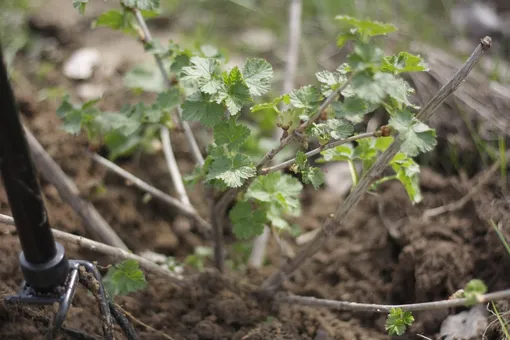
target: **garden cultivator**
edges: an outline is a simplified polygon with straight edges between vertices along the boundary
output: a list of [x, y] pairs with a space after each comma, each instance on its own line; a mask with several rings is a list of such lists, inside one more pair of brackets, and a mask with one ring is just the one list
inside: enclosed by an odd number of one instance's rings
[[[0, 49], [0, 170], [21, 245], [22, 250], [19, 256], [19, 262], [24, 279], [19, 294], [5, 298], [4, 303], [9, 304], [42, 305], [52, 305], [57, 303], [59, 307], [53, 320], [53, 324], [46, 339], [54, 339], [61, 330], [79, 282], [92, 291], [99, 302], [104, 338], [109, 340], [113, 339], [113, 319], [115, 319], [129, 339], [137, 339], [136, 333], [126, 318], [117, 308], [104, 289], [99, 272], [92, 263], [81, 260], [71, 260], [67, 258], [64, 247], [54, 239], [35, 169], [30, 154], [29, 148], [17, 110], [13, 92], [10, 85], [1, 47]], [[77, 330], [75, 338], [85, 338], [81, 335]]]

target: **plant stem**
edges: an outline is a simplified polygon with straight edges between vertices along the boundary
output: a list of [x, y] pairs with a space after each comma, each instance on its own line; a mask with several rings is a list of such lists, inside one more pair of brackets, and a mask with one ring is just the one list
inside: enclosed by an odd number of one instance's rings
[[[279, 289], [284, 280], [306, 261], [322, 248], [323, 243], [344, 223], [349, 215], [356, 207], [372, 183], [377, 180], [388, 164], [400, 150], [401, 141], [398, 134], [393, 142], [381, 155], [361, 179], [359, 183], [342, 204], [337, 209], [333, 216], [327, 219], [324, 223], [320, 231], [313, 240], [309, 243], [298, 253], [294, 259], [286, 264], [278, 271], [273, 274], [263, 283], [262, 288], [266, 293], [272, 294], [275, 290]], [[421, 110], [416, 117], [423, 122], [428, 120], [443, 101], [459, 87], [462, 82], [467, 76], [486, 50], [490, 49], [491, 43], [491, 37], [484, 37], [480, 42], [474, 51], [468, 59], [447, 84], [446, 83]]]
[[122, 177], [133, 183], [137, 187], [163, 202], [178, 210], [182, 213], [196, 222], [202, 234], [208, 238], [212, 228], [210, 224], [202, 218], [201, 218], [196, 210], [193, 206], [183, 204], [178, 200], [172, 197], [160, 190], [150, 185], [112, 162], [97, 154], [91, 154], [92, 159]]
[[161, 130], [161, 136], [163, 147], [164, 152], [167, 163], [168, 168], [170, 172], [173, 183], [181, 202], [186, 205], [191, 206], [191, 203], [185, 189], [182, 177], [177, 164], [172, 147], [169, 131], [164, 126]]
[[353, 161], [351, 160], [347, 160], [348, 163], [351, 175], [352, 181], [352, 188], [354, 189], [359, 181], [358, 176], [357, 170], [355, 165]]
[[107, 222], [99, 213], [91, 203], [81, 198], [80, 193], [74, 182], [69, 178], [55, 161], [51, 157], [30, 131], [29, 129], [24, 126], [25, 133], [31, 152], [33, 160], [38, 170], [46, 180], [55, 186], [60, 196], [82, 219], [87, 230], [94, 238], [105, 243], [125, 250], [129, 250], [127, 246]]
[[[121, 261], [130, 259], [138, 262], [142, 268], [150, 272], [168, 277], [171, 282], [179, 286], [184, 286], [184, 282], [178, 278], [170, 271], [144, 258], [131, 253], [118, 247], [114, 247], [79, 236], [74, 235], [69, 233], [54, 229], [51, 230], [56, 239], [64, 243], [68, 243], [76, 245], [82, 249], [92, 251], [99, 254], [105, 255], [114, 261]], [[0, 223], [14, 226], [14, 219], [11, 217], [6, 215], [0, 214]]]
[[262, 267], [266, 251], [268, 241], [271, 234], [270, 228], [266, 225], [264, 227], [263, 233], [256, 238], [253, 243], [253, 247], [252, 251], [248, 260], [248, 265], [255, 268], [259, 268]]
[[289, 25], [288, 27], [289, 41], [286, 64], [283, 88], [284, 93], [288, 93], [293, 89], [294, 85], [296, 70], [299, 58], [299, 49], [301, 34], [301, 24], [302, 4], [302, 0], [291, 0], [289, 14]]
[[[368, 133], [363, 133], [353, 136], [340, 140], [335, 140], [323, 146], [321, 146], [304, 154], [307, 158], [311, 157], [320, 153], [321, 151], [333, 148], [340, 145], [344, 144], [361, 139], [365, 138], [369, 138], [374, 136], [374, 132], [366, 132]], [[294, 164], [295, 162], [295, 158], [286, 161], [280, 164], [270, 167], [261, 169], [261, 174], [265, 174], [283, 169]]]
[[[394, 308], [401, 308], [402, 310], [411, 312], [416, 311], [422, 311], [466, 306], [469, 300], [465, 298], [445, 300], [430, 302], [412, 304], [392, 305], [369, 304], [334, 300], [320, 299], [314, 297], [292, 296], [279, 296], [276, 300], [282, 303], [295, 304], [307, 306], [326, 308], [337, 310], [363, 312], [389, 313]], [[484, 304], [491, 301], [506, 299], [510, 297], [510, 289], [477, 296], [477, 304]]]
[[[201, 153], [195, 138], [189, 125], [189, 124], [181, 119], [181, 111], [179, 107], [177, 114], [173, 114], [178, 122], [179, 121], [182, 126], [187, 140], [196, 163], [200, 165], [204, 164], [204, 159]], [[137, 21], [141, 29], [144, 36], [140, 37], [145, 44], [152, 42], [152, 36], [143, 16], [138, 9], [132, 9], [135, 15]], [[154, 57], [157, 65], [160, 71], [164, 81], [165, 87], [170, 88], [171, 86], [168, 74], [165, 68], [162, 60], [159, 55], [155, 54]], [[163, 126], [162, 129], [168, 129]]]

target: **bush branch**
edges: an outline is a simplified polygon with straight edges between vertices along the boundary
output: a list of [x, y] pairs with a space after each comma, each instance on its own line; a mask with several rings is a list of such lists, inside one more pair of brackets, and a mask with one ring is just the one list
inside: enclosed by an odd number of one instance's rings
[[[318, 154], [322, 151], [333, 148], [337, 146], [361, 139], [366, 138], [374, 137], [374, 132], [366, 132], [368, 133], [363, 133], [343, 139], [339, 140], [335, 140], [317, 148], [307, 152], [305, 155], [308, 158]], [[291, 158], [293, 159], [288, 160], [277, 165], [266, 168], [261, 169], [261, 173], [265, 174], [280, 170], [292, 165], [295, 163], [295, 158]]]
[[[81, 249], [92, 251], [99, 254], [107, 256], [113, 261], [134, 260], [138, 262], [142, 268], [149, 272], [165, 276], [169, 278], [171, 282], [179, 286], [184, 286], [184, 282], [170, 271], [144, 258], [131, 253], [118, 247], [114, 247], [79, 236], [74, 235], [69, 233], [54, 229], [51, 230], [55, 238], [61, 242], [73, 244], [77, 246]], [[0, 214], [0, 223], [15, 226], [14, 219], [11, 217], [6, 215]]]
[[[302, 264], [316, 253], [322, 246], [325, 240], [333, 234], [336, 229], [344, 223], [349, 215], [357, 206], [363, 196], [367, 191], [372, 182], [377, 179], [389, 163], [400, 150], [401, 141], [398, 135], [394, 141], [381, 155], [362, 178], [358, 184], [347, 198], [337, 209], [333, 216], [327, 219], [314, 239], [309, 243], [299, 252], [295, 258], [285, 265], [278, 271], [273, 274], [263, 283], [262, 288], [265, 292], [270, 294], [280, 287], [284, 280]], [[424, 121], [431, 117], [437, 107], [452, 93], [457, 89], [481, 57], [485, 51], [489, 49], [491, 45], [491, 37], [486, 37], [480, 41], [477, 47], [468, 59], [447, 84], [444, 85], [440, 90], [420, 111], [417, 115], [417, 118]]]
[[201, 217], [193, 206], [183, 204], [178, 200], [172, 197], [160, 190], [150, 185], [144, 181], [118, 166], [118, 165], [97, 154], [91, 154], [92, 159], [118, 175], [133, 183], [137, 187], [170, 206], [179, 210], [184, 215], [190, 218], [197, 223], [200, 231], [208, 238], [211, 230], [211, 225]]
[[169, 131], [165, 128], [161, 128], [161, 136], [163, 147], [163, 149], [167, 163], [168, 168], [176, 191], [178, 195], [181, 202], [186, 205], [191, 206], [190, 200], [186, 192], [181, 174], [179, 170], [172, 146]]
[[[392, 308], [401, 308], [402, 310], [411, 312], [416, 311], [421, 311], [459, 307], [465, 307], [470, 301], [466, 298], [443, 300], [439, 301], [411, 304], [391, 305], [369, 304], [334, 300], [320, 299], [314, 297], [292, 296], [282, 296], [277, 297], [277, 302], [323, 308], [327, 308], [337, 310], [359, 312], [365, 312], [386, 313], [390, 312]], [[510, 289], [477, 296], [476, 300], [477, 304], [484, 304], [493, 301], [510, 298]]]
[[289, 21], [288, 32], [289, 36], [285, 74], [283, 88], [284, 93], [288, 93], [293, 89], [294, 85], [295, 76], [299, 58], [299, 49], [301, 34], [301, 22], [302, 4], [302, 0], [291, 0], [289, 12]]
[[[201, 165], [204, 163], [204, 159], [201, 153], [195, 138], [189, 125], [189, 124], [181, 119], [181, 111], [179, 108], [174, 118], [182, 125], [185, 135], [196, 163]], [[133, 9], [136, 19], [142, 31], [143, 35], [141, 38], [144, 43], [149, 43], [153, 41], [152, 36], [143, 16], [138, 9]], [[171, 85], [168, 74], [164, 66], [163, 61], [159, 55], [155, 54], [154, 58], [163, 78], [165, 87], [170, 88]], [[163, 130], [168, 129], [164, 126], [161, 126]]]

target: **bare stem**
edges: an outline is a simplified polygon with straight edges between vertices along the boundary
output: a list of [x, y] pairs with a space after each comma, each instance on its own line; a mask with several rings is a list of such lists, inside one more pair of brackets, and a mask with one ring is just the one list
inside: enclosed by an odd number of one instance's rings
[[[320, 153], [321, 151], [333, 148], [337, 146], [361, 139], [366, 138], [374, 137], [374, 132], [368, 132], [345, 138], [346, 139], [332, 141], [325, 145], [312, 150], [304, 154], [307, 158], [311, 157]], [[265, 174], [280, 170], [292, 165], [295, 163], [295, 158], [286, 161], [280, 164], [270, 167], [261, 169], [261, 173]]]
[[[174, 118], [175, 118], [180, 122], [184, 130], [185, 135], [189, 144], [194, 158], [197, 164], [201, 165], [204, 163], [204, 159], [201, 153], [195, 138], [189, 125], [189, 124], [181, 119], [181, 113], [179, 109], [177, 113]], [[148, 43], [152, 42], [152, 36], [143, 16], [138, 9], [133, 9], [136, 19], [141, 29], [144, 36], [141, 37], [143, 42]], [[155, 54], [154, 57], [157, 65], [163, 77], [165, 87], [170, 88], [171, 86], [168, 74], [165, 68], [162, 60], [159, 55]]]
[[265, 255], [268, 241], [271, 234], [271, 231], [268, 226], [264, 226], [263, 233], [256, 238], [253, 242], [253, 249], [248, 260], [249, 266], [256, 268], [262, 267], [263, 262]]
[[172, 147], [169, 130], [164, 126], [162, 126], [161, 131], [161, 136], [163, 147], [164, 152], [168, 167], [173, 183], [178, 195], [181, 202], [186, 205], [191, 206], [191, 203], [184, 186], [182, 177], [179, 169], [177, 163]]
[[299, 49], [301, 34], [301, 22], [302, 4], [302, 0], [291, 0], [289, 15], [289, 25], [288, 29], [289, 39], [289, 44], [287, 52], [287, 56], [285, 74], [283, 89], [284, 93], [288, 93], [293, 89], [297, 65], [299, 58]]
[[67, 176], [56, 162], [51, 157], [28, 129], [25, 126], [24, 129], [31, 152], [33, 160], [36, 165], [38, 170], [44, 177], [49, 182], [55, 186], [61, 198], [73, 208], [73, 209], [82, 219], [88, 232], [96, 239], [116, 247], [128, 250], [127, 246], [95, 208], [91, 203], [81, 198], [80, 193], [74, 182]]
[[[392, 308], [401, 308], [402, 310], [411, 312], [416, 311], [422, 311], [466, 306], [469, 300], [465, 298], [445, 300], [430, 302], [411, 304], [391, 305], [369, 304], [334, 300], [320, 299], [314, 297], [292, 296], [283, 296], [277, 297], [277, 301], [282, 303], [293, 304], [315, 307], [346, 311], [365, 312], [387, 313], [391, 311]], [[505, 299], [510, 297], [510, 289], [477, 296], [477, 304], [484, 304], [493, 301]]]
[[211, 226], [208, 222], [201, 218], [195, 208], [189, 205], [184, 204], [160, 190], [154, 187], [120, 167], [114, 163], [97, 154], [91, 154], [92, 159], [115, 173], [133, 183], [137, 187], [170, 206], [179, 210], [183, 214], [196, 222], [201, 232], [208, 237], [211, 230]]
[[[266, 293], [272, 293], [281, 286], [284, 280], [302, 264], [316, 253], [322, 246], [325, 240], [333, 234], [346, 220], [349, 215], [357, 206], [361, 199], [367, 191], [371, 183], [378, 178], [388, 164], [400, 150], [401, 141], [397, 135], [394, 141], [381, 155], [362, 178], [358, 184], [347, 198], [337, 209], [334, 215], [326, 220], [317, 236], [301, 250], [293, 260], [289, 262], [278, 271], [273, 274], [263, 283], [262, 288]], [[489, 49], [491, 45], [491, 37], [485, 37], [480, 43], [465, 63], [447, 84], [444, 85], [441, 89], [420, 111], [417, 115], [418, 120], [426, 121], [431, 117], [437, 107], [452, 93], [457, 89], [481, 57], [485, 51]]]
[[[118, 247], [114, 247], [79, 236], [78, 236], [55, 229], [51, 229], [55, 238], [61, 242], [66, 243], [73, 244], [85, 250], [93, 251], [93, 252], [107, 256], [114, 261], [130, 260], [134, 260], [138, 262], [142, 268], [150, 272], [168, 277], [171, 282], [179, 286], [183, 286], [184, 282], [178, 278], [170, 271], [158, 265], [153, 262], [131, 253]], [[14, 219], [11, 217], [6, 215], [0, 214], [0, 223], [14, 226]]]

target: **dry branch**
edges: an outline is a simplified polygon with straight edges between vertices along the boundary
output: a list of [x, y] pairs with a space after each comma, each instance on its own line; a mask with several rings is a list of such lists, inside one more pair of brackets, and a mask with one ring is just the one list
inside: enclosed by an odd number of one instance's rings
[[[326, 308], [345, 311], [364, 312], [389, 313], [392, 308], [400, 308], [403, 310], [411, 312], [414, 311], [422, 311], [466, 306], [469, 300], [465, 298], [444, 300], [438, 301], [412, 304], [392, 305], [369, 304], [334, 300], [320, 299], [314, 297], [292, 296], [277, 296], [277, 302], [315, 307]], [[491, 301], [506, 299], [510, 297], [510, 289], [477, 296], [477, 304], [484, 304]]]
[[299, 57], [299, 50], [301, 34], [301, 22], [302, 4], [302, 0], [291, 0], [289, 14], [289, 23], [288, 32], [289, 36], [285, 74], [283, 88], [284, 93], [290, 92], [293, 88]]
[[145, 191], [154, 197], [174, 208], [178, 209], [179, 211], [196, 222], [201, 233], [208, 237], [211, 230], [211, 227], [209, 223], [199, 216], [198, 212], [193, 207], [184, 204], [160, 190], [154, 187], [120, 167], [114, 163], [97, 154], [92, 154], [91, 156], [93, 160], [99, 163], [120, 176], [130, 181], [137, 187]]
[[32, 155], [32, 157], [38, 171], [41, 172], [45, 179], [54, 185], [62, 199], [66, 202], [77, 212], [84, 222], [88, 232], [96, 239], [113, 246], [127, 250], [129, 249], [125, 244], [94, 207], [93, 205], [80, 197], [79, 191], [74, 183], [44, 149], [41, 145], [28, 129], [24, 127], [25, 132]]
[[[381, 155], [362, 178], [358, 184], [347, 198], [337, 209], [334, 215], [326, 220], [317, 236], [299, 252], [295, 258], [269, 277], [262, 285], [262, 289], [267, 293], [272, 293], [281, 286], [284, 280], [302, 264], [316, 253], [322, 246], [327, 237], [334, 233], [338, 227], [344, 223], [351, 212], [355, 209], [373, 181], [384, 171], [389, 163], [400, 150], [401, 142], [397, 135], [394, 141]], [[448, 83], [443, 86], [439, 91], [419, 112], [416, 117], [420, 120], [425, 122], [429, 119], [440, 104], [458, 88], [481, 57], [490, 47], [492, 42], [490, 37], [484, 37], [480, 42], [474, 51], [465, 63], [455, 74]]]
[[[84, 250], [88, 250], [103, 255], [108, 256], [111, 260], [116, 261], [128, 260], [128, 259], [137, 261], [143, 269], [149, 272], [167, 277], [170, 282], [180, 286], [184, 285], [183, 281], [181, 280], [174, 274], [168, 270], [161, 267], [153, 262], [131, 253], [118, 247], [114, 247], [79, 236], [74, 235], [69, 233], [54, 229], [52, 229], [53, 234], [56, 239], [64, 244], [67, 243], [73, 244]], [[14, 219], [11, 217], [6, 215], [0, 214], [0, 223], [15, 226]]]

